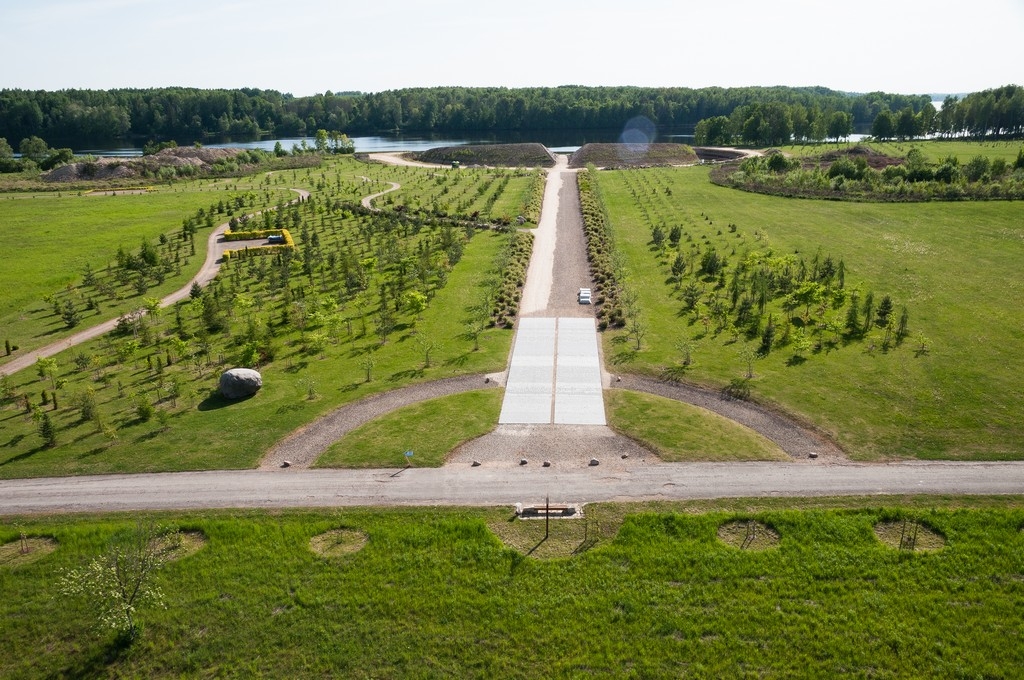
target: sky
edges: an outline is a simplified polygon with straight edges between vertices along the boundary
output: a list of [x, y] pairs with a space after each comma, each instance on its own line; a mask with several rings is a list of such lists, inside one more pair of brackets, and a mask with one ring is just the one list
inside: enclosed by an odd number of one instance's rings
[[773, 85], [820, 86], [847, 92], [881, 91], [910, 94], [973, 92], [1009, 84], [1024, 84], [1024, 59], [1019, 44], [1024, 31], [1024, 0], [860, 0], [850, 3], [831, 0], [531, 0], [286, 0], [0, 0], [0, 88], [55, 90], [135, 87], [262, 88], [304, 96], [331, 91], [377, 92], [407, 87], [609, 85], [685, 87]]

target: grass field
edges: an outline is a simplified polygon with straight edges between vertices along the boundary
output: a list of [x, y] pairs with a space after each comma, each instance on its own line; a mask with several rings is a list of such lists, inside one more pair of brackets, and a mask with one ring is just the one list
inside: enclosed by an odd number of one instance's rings
[[[738, 383], [756, 399], [770, 402], [817, 425], [856, 459], [899, 457], [983, 459], [1020, 458], [1024, 453], [1024, 388], [1014, 368], [1024, 334], [1024, 311], [1011, 302], [1022, 293], [1018, 267], [1024, 259], [1024, 236], [1018, 204], [1010, 202], [971, 202], [892, 205], [786, 199], [736, 191], [709, 184], [705, 168], [599, 172], [600, 185], [646, 329], [640, 352], [626, 331], [605, 334], [605, 357], [616, 370], [685, 376], [688, 380], [722, 387]], [[846, 288], [893, 297], [897, 310], [906, 305], [909, 315], [909, 338], [884, 352], [881, 330], [874, 328], [864, 341], [829, 343], [801, 357], [790, 347], [775, 349], [765, 358], [748, 362], [740, 353], [757, 349], [758, 341], [705, 326], [698, 313], [687, 312], [671, 277], [672, 249], [651, 246], [653, 226], [682, 226], [681, 250], [692, 277], [703, 252], [712, 245], [733, 264], [755, 251], [810, 259], [829, 255], [844, 262]], [[683, 368], [680, 342], [691, 345], [694, 365]], [[715, 282], [697, 280], [705, 295], [724, 295]], [[785, 312], [776, 303], [765, 311], [785, 320]], [[825, 310], [834, 317], [842, 310]]]
[[[580, 677], [1015, 677], [1024, 663], [1022, 597], [1024, 593], [1024, 516], [1019, 499], [738, 500], [709, 503], [586, 506], [585, 519], [552, 521], [550, 537], [544, 541], [544, 521], [512, 521], [510, 509], [476, 510], [423, 509], [196, 513], [151, 516], [162, 524], [191, 532], [199, 551], [171, 563], [155, 576], [167, 608], [145, 607], [138, 614], [143, 630], [135, 645], [125, 647], [108, 631], [97, 630], [84, 601], [57, 596], [54, 586], [63, 571], [100, 554], [112, 534], [135, 526], [137, 515], [7, 518], [0, 530], [7, 554], [20, 536], [55, 539], [57, 549], [34, 560], [6, 559], [0, 567], [0, 671], [4, 678], [117, 676], [122, 677]], [[922, 531], [941, 537], [928, 551], [897, 550], [883, 543], [874, 530], [906, 519], [921, 521]], [[737, 548], [724, 530], [754, 522], [778, 540]], [[342, 537], [348, 552], [322, 558], [318, 536]]]
[[[0, 249], [4, 254], [4, 265], [0, 270], [0, 286], [6, 293], [0, 301], [0, 327], [4, 338], [23, 350], [32, 350], [141, 305], [142, 295], [105, 299], [92, 293], [100, 303], [99, 310], [83, 312], [81, 324], [69, 330], [43, 299], [46, 295], [67, 294], [80, 285], [87, 264], [100, 276], [114, 260], [119, 247], [136, 252], [144, 240], [153, 243], [161, 234], [173, 236], [181, 229], [182, 221], [192, 216], [198, 209], [251, 192], [259, 201], [252, 211], [296, 198], [284, 184], [261, 185], [260, 176], [242, 179], [194, 181], [155, 186], [147, 193], [114, 196], [60, 192], [41, 194], [0, 194], [0, 208], [4, 216], [4, 229], [0, 231]], [[195, 255], [189, 255], [179, 272], [168, 275], [164, 283], [149, 289], [144, 296], [160, 297], [181, 287], [197, 272], [205, 257], [208, 229], [200, 229], [195, 238]], [[295, 187], [305, 187], [306, 171], [295, 171]], [[228, 216], [222, 215], [216, 224], [227, 222]], [[81, 308], [84, 300], [71, 294]], [[0, 371], [5, 357], [0, 352]], [[292, 172], [282, 173], [292, 180]]]
[[[169, 309], [151, 318], [135, 349], [123, 354], [131, 338], [108, 337], [58, 355], [55, 375], [43, 381], [30, 369], [5, 379], [10, 394], [0, 410], [0, 476], [15, 477], [60, 474], [250, 467], [283, 435], [338, 405], [404, 384], [462, 374], [501, 370], [507, 357], [511, 334], [503, 329], [483, 328], [470, 337], [465, 326], [493, 273], [495, 259], [507, 238], [491, 230], [442, 227], [421, 213], [405, 218], [427, 202], [452, 200], [452, 210], [479, 212], [479, 220], [530, 200], [536, 183], [533, 174], [501, 170], [438, 171], [364, 164], [337, 158], [319, 169], [297, 172], [314, 192], [308, 203], [286, 209], [298, 246], [291, 261], [268, 257], [232, 260], [200, 303]], [[258, 344], [258, 352], [274, 351], [273, 362], [260, 361], [265, 383], [257, 398], [229, 405], [212, 395], [221, 368], [237, 365]], [[34, 422], [23, 406], [26, 395], [31, 405], [48, 413], [59, 431], [56, 447], [41, 447]], [[400, 182], [401, 189], [377, 200], [383, 208], [405, 207], [382, 215], [364, 215], [348, 208], [357, 198], [389, 188], [388, 182]], [[84, 418], [75, 403], [91, 390], [96, 395], [103, 427]], [[202, 311], [216, 306], [217, 332], [202, 320]], [[409, 307], [405, 291], [412, 289], [423, 294], [415, 308]], [[138, 415], [140, 401], [156, 407], [149, 418]], [[390, 331], [378, 334], [386, 303]]]
[[665, 462], [708, 461], [790, 460], [789, 456], [776, 445], [760, 435], [721, 416], [700, 408], [654, 395], [615, 389], [604, 391], [609, 424], [615, 430], [641, 443], [654, 452]]
[[[949, 156], [957, 157], [963, 166], [975, 156], [985, 156], [993, 160], [1001, 158], [1012, 166], [1022, 146], [1021, 141], [982, 141], [944, 140], [916, 140], [900, 142], [866, 142], [860, 143], [884, 154], [895, 157], [904, 157], [913, 148], [919, 148], [927, 162], [940, 163]], [[788, 154], [801, 156], [822, 154], [833, 150], [852, 147], [856, 143], [840, 143], [842, 144], [791, 145], [780, 147]]]
[[[374, 468], [400, 467], [407, 464], [417, 467], [436, 467], [441, 465], [449, 452], [461, 443], [490, 432], [494, 427], [500, 413], [503, 390], [489, 389], [470, 392], [429, 400], [401, 408], [355, 429], [328, 449], [317, 461], [317, 467]], [[404, 457], [405, 451], [413, 451], [411, 460]]]

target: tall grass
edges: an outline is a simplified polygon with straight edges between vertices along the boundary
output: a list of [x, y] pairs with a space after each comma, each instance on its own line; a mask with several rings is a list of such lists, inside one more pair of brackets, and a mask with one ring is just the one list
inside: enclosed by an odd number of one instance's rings
[[[1024, 556], [1019, 499], [954, 509], [932, 499], [900, 507], [873, 498], [838, 509], [749, 509], [760, 501], [731, 501], [710, 511], [700, 505], [660, 505], [632, 515], [624, 506], [587, 506], [593, 540], [574, 556], [540, 561], [505, 546], [487, 526], [509, 526], [509, 510], [448, 510], [213, 512], [158, 517], [166, 524], [204, 532], [209, 542], [198, 553], [172, 563], [157, 576], [168, 607], [141, 611], [142, 636], [132, 648], [119, 648], [111, 633], [95, 632], [82, 602], [56, 598], [52, 585], [62, 570], [98, 555], [112, 532], [133, 524], [134, 517], [34, 518], [22, 521], [27, 533], [56, 537], [60, 549], [35, 563], [0, 571], [0, 674], [5, 677], [94, 676], [430, 677], [647, 676], [745, 677], [1014, 677], [1023, 663], [1021, 596]], [[873, 524], [904, 516], [918, 518], [946, 538], [946, 547], [929, 553], [900, 552], [874, 538]], [[715, 538], [718, 526], [737, 520], [755, 519], [779, 533], [779, 546], [761, 551], [737, 549]], [[369, 540], [357, 553], [326, 560], [310, 550], [310, 538], [339, 527], [362, 531]], [[10, 541], [18, 534], [7, 524], [0, 535]]]

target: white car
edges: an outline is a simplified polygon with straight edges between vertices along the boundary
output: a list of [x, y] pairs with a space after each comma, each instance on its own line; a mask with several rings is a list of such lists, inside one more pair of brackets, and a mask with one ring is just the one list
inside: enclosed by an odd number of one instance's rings
[[579, 304], [591, 304], [591, 288], [580, 288], [577, 295], [577, 299]]

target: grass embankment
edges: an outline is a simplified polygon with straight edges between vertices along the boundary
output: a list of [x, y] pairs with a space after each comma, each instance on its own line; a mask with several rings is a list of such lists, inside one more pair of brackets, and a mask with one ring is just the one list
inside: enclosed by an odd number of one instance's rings
[[[508, 510], [448, 510], [213, 512], [156, 516], [157, 521], [206, 537], [199, 551], [172, 562], [155, 576], [167, 606], [140, 609], [141, 638], [131, 647], [120, 646], [111, 632], [98, 631], [84, 602], [54, 595], [61, 572], [100, 555], [112, 534], [135, 525], [137, 515], [28, 518], [0, 530], [0, 541], [16, 541], [19, 534], [56, 539], [57, 550], [34, 561], [0, 568], [0, 674], [5, 677], [178, 676], [510, 677], [569, 676], [732, 677], [1012, 677], [1024, 664], [1021, 603], [1024, 556], [1019, 500], [871, 499], [796, 501], [803, 509], [779, 508], [780, 500], [737, 500], [709, 503], [587, 506], [584, 520], [552, 520], [549, 539], [544, 540], [545, 521], [513, 521]], [[913, 518], [943, 539], [938, 550], [893, 550], [875, 535], [874, 527]], [[751, 525], [778, 536], [777, 547], [738, 549], [723, 529]], [[322, 537], [344, 549], [326, 559]]]
[[[393, 210], [366, 215], [343, 208], [354, 197], [383, 189], [387, 167], [361, 165], [345, 158], [320, 170], [310, 179], [315, 190], [310, 202], [286, 210], [298, 251], [289, 261], [277, 256], [233, 260], [201, 298], [148, 320], [138, 334], [105, 338], [58, 355], [56, 373], [41, 381], [31, 369], [12, 376], [6, 383], [14, 397], [4, 402], [0, 422], [5, 437], [0, 466], [1, 477], [251, 467], [283, 435], [336, 406], [409, 383], [463, 374], [492, 372], [505, 366], [511, 335], [507, 330], [466, 326], [478, 310], [497, 255], [507, 238], [502, 233], [456, 226]], [[213, 395], [221, 368], [258, 363], [265, 385], [255, 398], [230, 404]], [[453, 173], [450, 187], [495, 185], [484, 192], [472, 188], [460, 202], [490, 201], [499, 184], [522, 197], [531, 181], [527, 173], [502, 182], [495, 176]], [[31, 406], [49, 414], [57, 428], [57, 445], [47, 449], [23, 403], [27, 395]], [[399, 169], [400, 179], [417, 175], [422, 191], [412, 182], [402, 190], [409, 200], [427, 200], [426, 187], [439, 190], [432, 171]], [[98, 417], [84, 417], [81, 399], [92, 392]]]
[[642, 144], [602, 143], [590, 143], [584, 145], [569, 158], [569, 168], [582, 168], [592, 164], [597, 167], [606, 168], [641, 167], [673, 165], [691, 165], [698, 162], [698, 157], [691, 147], [683, 144], [665, 143]]
[[[598, 177], [641, 314], [644, 335], [638, 352], [628, 330], [605, 335], [605, 357], [618, 371], [685, 375], [687, 380], [723, 387], [731, 385], [817, 424], [857, 460], [896, 457], [981, 459], [1015, 459], [1024, 456], [1024, 389], [1015, 369], [1024, 320], [1020, 307], [1011, 303], [1019, 291], [1019, 265], [1024, 259], [1024, 241], [1017, 203], [997, 201], [892, 205], [796, 200], [750, 194], [709, 184], [705, 168], [602, 172]], [[705, 308], [707, 299], [719, 299], [732, 319], [726, 285], [697, 275], [703, 253], [713, 246], [731, 268], [752, 251], [795, 256], [807, 263], [830, 256], [845, 265], [845, 289], [859, 289], [860, 299], [873, 290], [875, 310], [883, 295], [891, 295], [896, 311], [908, 307], [909, 334], [901, 344], [886, 343], [884, 329], [872, 326], [860, 339], [822, 330], [818, 350], [775, 344], [767, 357], [753, 358], [762, 338], [718, 328]], [[652, 229], [660, 225], [666, 234], [675, 224], [683, 228], [679, 249], [652, 246]], [[691, 281], [700, 289], [701, 303], [687, 312], [681, 293]], [[678, 288], [670, 270], [678, 249], [688, 268]], [[778, 325], [788, 317], [777, 299], [766, 306], [761, 329], [770, 313]], [[844, 309], [821, 310], [842, 327]], [[683, 347], [692, 354], [693, 365], [683, 366]], [[802, 306], [791, 313], [796, 320], [805, 314]], [[819, 330], [807, 327], [808, 338]]]

